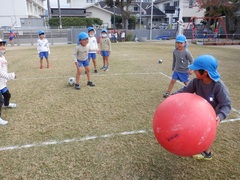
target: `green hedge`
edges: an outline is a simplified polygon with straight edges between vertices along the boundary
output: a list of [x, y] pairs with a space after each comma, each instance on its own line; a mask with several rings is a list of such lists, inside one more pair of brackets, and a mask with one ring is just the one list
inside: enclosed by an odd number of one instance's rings
[[[101, 19], [97, 18], [92, 18], [76, 17], [62, 17], [62, 24], [63, 28], [65, 26], [86, 26], [86, 27], [94, 25], [99, 25], [101, 26], [103, 22]], [[49, 19], [48, 23], [49, 25], [49, 26], [53, 27], [60, 26], [59, 18], [57, 17], [56, 17]]]

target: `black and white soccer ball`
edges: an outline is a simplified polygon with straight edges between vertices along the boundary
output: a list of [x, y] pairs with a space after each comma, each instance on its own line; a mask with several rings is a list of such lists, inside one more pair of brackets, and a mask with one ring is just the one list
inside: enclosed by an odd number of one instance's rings
[[72, 86], [76, 83], [76, 79], [74, 77], [70, 77], [68, 81], [68, 83], [71, 87]]

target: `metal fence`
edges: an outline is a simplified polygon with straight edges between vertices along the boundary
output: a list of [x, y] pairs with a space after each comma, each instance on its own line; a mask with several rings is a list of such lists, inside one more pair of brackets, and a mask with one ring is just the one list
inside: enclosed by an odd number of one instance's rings
[[[130, 41], [134, 41], [136, 38], [140, 41], [153, 40], [157, 40], [174, 39], [176, 36], [176, 29], [155, 29], [151, 30], [147, 29], [137, 29], [135, 30], [126, 30], [126, 40]], [[46, 38], [47, 38], [50, 44], [50, 45], [59, 44], [73, 44], [77, 43], [77, 37], [80, 31], [81, 32], [87, 32], [87, 28], [70, 28], [68, 29], [46, 29], [44, 30]], [[34, 29], [20, 29], [14, 31], [16, 34], [14, 41], [14, 44], [18, 46], [25, 45], [32, 45], [30, 46], [36, 45], [37, 41], [38, 37], [39, 38], [38, 34], [38, 30]], [[0, 38], [7, 40], [9, 39], [9, 31], [7, 30], [0, 30]], [[192, 39], [192, 30], [188, 29], [184, 34], [186, 35], [188, 39]], [[101, 33], [101, 29], [97, 29], [96, 32], [96, 38], [99, 39]], [[231, 38], [231, 40], [239, 39], [238, 36], [240, 36], [235, 34], [233, 38], [233, 35], [229, 35], [229, 38]], [[120, 34], [121, 30], [122, 29], [118, 30], [118, 38], [120, 41]], [[221, 38], [223, 38], [227, 35], [221, 34]]]

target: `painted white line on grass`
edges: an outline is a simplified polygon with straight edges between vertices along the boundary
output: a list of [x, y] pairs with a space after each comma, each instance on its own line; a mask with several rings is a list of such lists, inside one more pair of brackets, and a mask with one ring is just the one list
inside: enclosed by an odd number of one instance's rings
[[126, 135], [141, 134], [149, 132], [150, 131], [142, 130], [135, 130], [137, 131], [124, 132], [109, 134], [102, 135], [98, 136], [88, 136], [77, 139], [78, 138], [62, 140], [61, 141], [53, 140], [45, 142], [36, 143], [23, 145], [12, 146], [0, 147], [0, 151], [15, 150], [28, 148], [35, 147], [45, 146], [52, 145], [59, 145], [59, 144], [75, 142], [86, 141], [97, 139], [107, 138], [119, 136]]
[[[143, 134], [147, 133], [148, 132], [153, 132], [153, 130], [137, 130], [133, 131], [124, 132], [108, 134], [96, 136], [88, 136], [80, 138], [68, 139], [59, 141], [55, 140], [52, 140], [44, 142], [30, 144], [13, 146], [0, 147], [0, 151], [16, 150], [20, 149], [24, 149], [34, 147], [38, 147], [52, 145], [60, 145], [60, 144], [76, 142], [87, 141], [97, 139], [111, 138], [112, 137], [128, 135]], [[236, 121], [240, 121], [240, 118], [235, 118], [237, 119], [228, 119], [221, 122], [222, 123], [232, 122]]]

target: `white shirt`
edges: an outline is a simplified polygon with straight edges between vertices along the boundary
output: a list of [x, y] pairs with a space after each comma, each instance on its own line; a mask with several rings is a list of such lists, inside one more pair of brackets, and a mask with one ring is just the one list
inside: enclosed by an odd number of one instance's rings
[[4, 56], [0, 56], [0, 90], [1, 90], [6, 87], [6, 84], [7, 80], [11, 80], [15, 79], [15, 73], [8, 73], [7, 62], [7, 61]]
[[96, 38], [94, 36], [92, 37], [87, 38], [90, 40], [88, 42], [89, 46], [90, 50], [89, 48], [89, 53], [96, 53], [98, 49], [98, 46]]
[[48, 40], [44, 38], [45, 39], [38, 39], [37, 42], [37, 47], [38, 53], [43, 52], [48, 52], [50, 55], [50, 50]]

